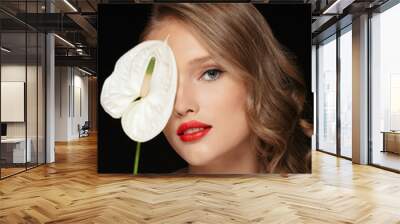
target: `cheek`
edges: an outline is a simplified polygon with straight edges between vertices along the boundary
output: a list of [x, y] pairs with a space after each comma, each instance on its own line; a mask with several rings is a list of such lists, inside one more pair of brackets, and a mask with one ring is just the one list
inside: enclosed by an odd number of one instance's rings
[[171, 140], [172, 140], [173, 137], [175, 137], [175, 129], [173, 123], [174, 125], [173, 117], [171, 117], [168, 122], [163, 131], [163, 133], [169, 142], [172, 144]]
[[211, 117], [220, 118], [225, 118], [225, 119], [237, 117], [242, 117], [245, 112], [245, 103], [247, 94], [245, 88], [242, 83], [237, 83], [239, 82], [229, 79], [221, 80], [220, 84], [215, 86], [215, 88], [208, 90], [202, 90], [198, 98], [201, 100], [200, 108], [204, 112], [214, 115]]
[[[213, 157], [235, 148], [235, 146], [244, 140], [249, 136], [249, 129], [247, 123], [245, 110], [246, 90], [242, 84], [230, 79], [224, 79], [217, 83], [211, 83], [194, 86], [191, 89], [191, 103], [197, 104], [199, 111], [190, 117], [210, 124], [215, 127], [211, 137], [205, 142], [201, 142], [195, 146], [198, 150], [190, 153], [185, 149], [192, 146], [186, 145], [182, 143], [176, 134], [176, 130], [182, 120], [172, 116], [165, 127], [163, 132], [171, 146], [175, 149], [175, 151], [188, 161], [206, 161]], [[230, 141], [221, 141], [221, 139], [225, 139]]]
[[220, 139], [230, 139], [235, 138], [238, 140], [248, 136], [249, 130], [248, 123], [246, 117], [246, 104], [247, 92], [243, 84], [236, 81], [227, 79], [220, 83], [217, 88], [207, 91], [202, 90], [203, 94], [199, 97], [201, 100], [201, 105], [200, 107], [203, 113], [207, 114], [217, 129], [216, 133]]

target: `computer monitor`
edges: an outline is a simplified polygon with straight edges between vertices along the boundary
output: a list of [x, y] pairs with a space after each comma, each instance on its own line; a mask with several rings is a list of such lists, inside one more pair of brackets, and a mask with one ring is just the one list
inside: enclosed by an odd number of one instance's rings
[[5, 123], [1, 123], [1, 134], [2, 138], [3, 136], [7, 136], [7, 124]]

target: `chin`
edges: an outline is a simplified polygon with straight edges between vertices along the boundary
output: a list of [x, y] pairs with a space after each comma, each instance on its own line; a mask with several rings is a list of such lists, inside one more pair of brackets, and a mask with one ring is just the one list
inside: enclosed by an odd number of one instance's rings
[[178, 154], [189, 164], [193, 166], [202, 166], [206, 165], [210, 163], [215, 159], [215, 155], [213, 155], [213, 151], [208, 148], [207, 146], [199, 144], [195, 144], [197, 145], [191, 145], [179, 147]]
[[198, 160], [186, 160], [189, 165], [194, 166], [203, 166], [207, 164], [206, 162]]
[[194, 166], [204, 166], [208, 164], [212, 161], [212, 158], [202, 158], [198, 156], [194, 156], [196, 155], [192, 156], [195, 158], [185, 158], [186, 161], [189, 165]]

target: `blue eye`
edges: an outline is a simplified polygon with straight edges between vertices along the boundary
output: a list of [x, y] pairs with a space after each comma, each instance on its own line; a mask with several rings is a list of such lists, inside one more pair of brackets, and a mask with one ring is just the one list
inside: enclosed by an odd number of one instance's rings
[[207, 81], [211, 81], [215, 80], [219, 78], [222, 72], [221, 70], [217, 69], [210, 69], [203, 73], [200, 79], [203, 80]]

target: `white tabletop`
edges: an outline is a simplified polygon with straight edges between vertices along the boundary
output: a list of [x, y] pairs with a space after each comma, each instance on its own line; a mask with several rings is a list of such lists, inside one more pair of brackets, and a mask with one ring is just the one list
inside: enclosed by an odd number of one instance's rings
[[[1, 143], [15, 143], [24, 142], [25, 140], [25, 138], [7, 138], [5, 139], [1, 139]], [[28, 140], [29, 142], [29, 139]]]

